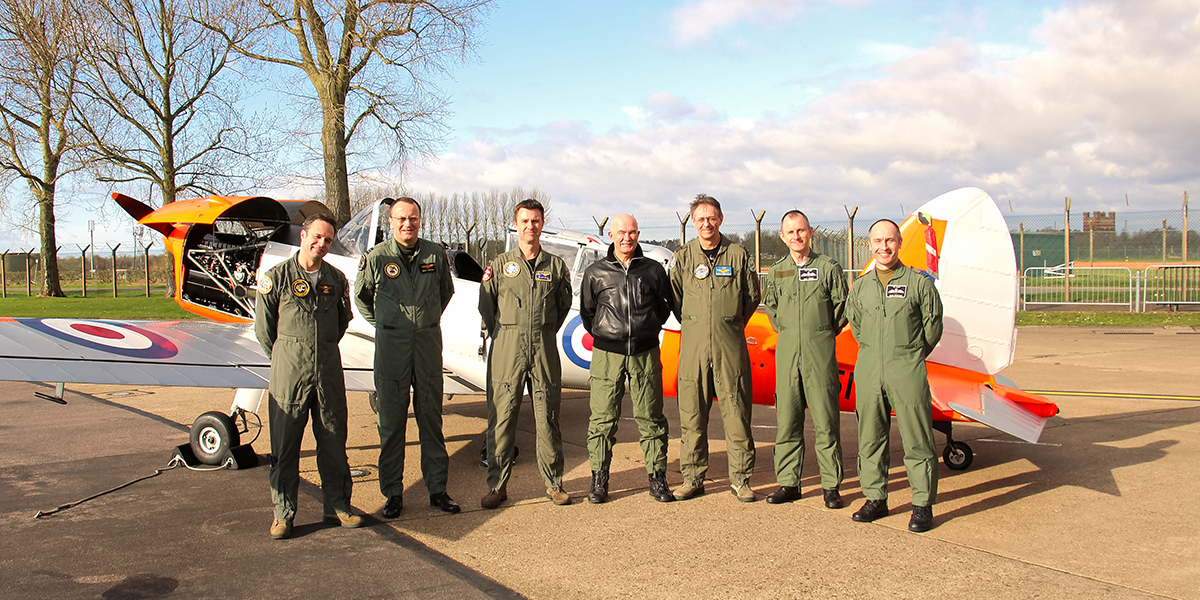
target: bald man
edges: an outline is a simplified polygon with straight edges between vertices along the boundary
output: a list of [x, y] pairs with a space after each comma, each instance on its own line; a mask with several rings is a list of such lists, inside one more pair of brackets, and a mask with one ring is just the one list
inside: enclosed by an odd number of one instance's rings
[[590, 367], [591, 411], [588, 435], [588, 447], [592, 472], [592, 485], [587, 499], [594, 504], [607, 500], [610, 466], [626, 379], [629, 380], [634, 417], [639, 429], [651, 496], [662, 503], [674, 500], [665, 478], [668, 431], [663, 409], [662, 372], [659, 349], [659, 334], [670, 313], [670, 285], [664, 266], [644, 256], [638, 242], [639, 234], [637, 220], [631, 215], [623, 214], [613, 217], [607, 258], [594, 263], [585, 270], [581, 286], [580, 314], [585, 328], [593, 336], [593, 353]]
[[933, 527], [932, 507], [937, 493], [938, 467], [932, 424], [932, 408], [925, 361], [943, 335], [942, 304], [932, 278], [901, 263], [898, 254], [902, 241], [899, 229], [891, 220], [881, 220], [872, 225], [869, 234], [869, 244], [874, 257], [874, 269], [857, 279], [847, 301], [847, 317], [860, 348], [855, 371], [859, 444], [858, 471], [866, 502], [852, 517], [855, 522], [870, 522], [888, 515], [887, 507], [891, 411], [895, 412], [903, 443], [905, 467], [912, 492], [912, 514], [908, 527], [910, 531], [925, 532]]

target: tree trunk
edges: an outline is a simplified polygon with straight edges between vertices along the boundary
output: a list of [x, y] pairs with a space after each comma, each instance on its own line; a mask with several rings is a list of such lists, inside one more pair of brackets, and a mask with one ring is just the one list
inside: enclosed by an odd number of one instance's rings
[[61, 285], [57, 257], [57, 247], [55, 229], [54, 200], [54, 189], [38, 190], [39, 220], [39, 228], [41, 249], [40, 254], [43, 266], [43, 278], [40, 289], [39, 295], [46, 297], [65, 297]]
[[339, 102], [323, 102], [323, 116], [322, 139], [325, 179], [326, 204], [333, 211], [339, 227], [350, 220], [350, 197], [348, 181], [348, 172], [345, 131], [345, 109], [344, 98]]

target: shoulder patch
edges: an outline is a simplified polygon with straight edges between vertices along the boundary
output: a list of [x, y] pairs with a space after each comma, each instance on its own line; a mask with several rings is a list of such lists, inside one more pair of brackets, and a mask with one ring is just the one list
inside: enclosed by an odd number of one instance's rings
[[673, 269], [676, 265], [677, 262], [675, 254], [674, 256], [673, 254], [667, 266], [668, 271], [669, 270]]
[[489, 264], [485, 269], [482, 278], [482, 282], [486, 282], [491, 279], [493, 273], [492, 268]]
[[258, 281], [258, 292], [262, 294], [268, 294], [272, 291], [273, 287], [273, 283], [270, 277], [265, 275]]
[[358, 271], [364, 271], [367, 263], [365, 254], [364, 256], [360, 257], [360, 260], [358, 264]]

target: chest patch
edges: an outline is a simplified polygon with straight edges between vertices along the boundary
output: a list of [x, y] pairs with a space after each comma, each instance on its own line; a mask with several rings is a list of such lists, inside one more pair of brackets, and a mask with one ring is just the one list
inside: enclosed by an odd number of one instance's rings
[[551, 280], [551, 275], [549, 271], [539, 271], [535, 273], [535, 281], [550, 282]]
[[819, 270], [816, 268], [802, 268], [798, 270], [798, 281], [817, 281], [819, 278]]
[[886, 298], [906, 298], [907, 285], [888, 284], [886, 288]]
[[273, 287], [273, 282], [269, 276], [264, 276], [258, 283], [258, 289], [259, 293], [264, 294], [268, 294], [272, 291]]
[[330, 285], [326, 284], [321, 284], [316, 287], [317, 295], [323, 296], [327, 296], [334, 295], [334, 287]]
[[436, 264], [432, 263], [427, 263], [419, 265], [419, 273], [432, 273], [436, 271]]
[[786, 270], [784, 271], [776, 271], [774, 277], [780, 279], [784, 279], [789, 278], [795, 275], [797, 273], [793, 270]]
[[694, 277], [701, 280], [707, 278], [710, 272], [708, 265], [701, 264], [696, 266], [694, 270]]
[[305, 279], [297, 279], [292, 282], [291, 287], [294, 296], [301, 298], [305, 297], [310, 293], [311, 289], [309, 282]]
[[395, 279], [399, 275], [400, 269], [399, 265], [394, 262], [390, 262], [385, 264], [383, 270], [385, 275], [391, 279]]
[[520, 270], [519, 265], [515, 262], [508, 262], [503, 266], [503, 271], [506, 276], [510, 278], [515, 277], [519, 274]]
[[733, 274], [732, 266], [728, 265], [721, 265], [713, 267], [713, 272], [714, 276], [721, 277], [731, 277]]

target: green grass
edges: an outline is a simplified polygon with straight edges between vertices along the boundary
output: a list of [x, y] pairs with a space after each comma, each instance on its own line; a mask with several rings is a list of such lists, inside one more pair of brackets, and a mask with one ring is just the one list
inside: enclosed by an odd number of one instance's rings
[[200, 318], [185, 311], [177, 305], [173, 299], [163, 297], [162, 292], [152, 293], [152, 297], [95, 297], [89, 289], [89, 297], [52, 298], [13, 296], [0, 300], [0, 316], [11, 317], [66, 318], [163, 320], [194, 319]]
[[1184, 312], [1158, 312], [1138, 313], [1098, 311], [1080, 312], [1036, 311], [1019, 311], [1016, 316], [1017, 326], [1032, 325], [1077, 326], [1200, 326], [1200, 311]]

